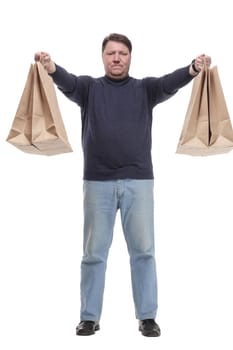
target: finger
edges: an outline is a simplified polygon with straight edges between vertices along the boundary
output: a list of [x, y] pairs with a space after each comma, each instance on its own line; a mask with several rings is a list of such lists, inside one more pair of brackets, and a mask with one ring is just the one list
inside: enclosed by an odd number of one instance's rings
[[41, 54], [42, 53], [39, 52], [35, 53], [34, 58], [34, 59], [36, 62], [40, 61], [41, 57]]

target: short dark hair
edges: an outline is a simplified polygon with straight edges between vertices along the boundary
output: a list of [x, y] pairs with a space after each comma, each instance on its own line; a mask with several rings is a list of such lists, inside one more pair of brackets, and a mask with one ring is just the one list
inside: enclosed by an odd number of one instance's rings
[[127, 49], [128, 47], [130, 54], [132, 50], [132, 44], [130, 40], [125, 35], [114, 33], [112, 33], [105, 37], [102, 43], [102, 54], [108, 42], [111, 41], [120, 42], [127, 46]]

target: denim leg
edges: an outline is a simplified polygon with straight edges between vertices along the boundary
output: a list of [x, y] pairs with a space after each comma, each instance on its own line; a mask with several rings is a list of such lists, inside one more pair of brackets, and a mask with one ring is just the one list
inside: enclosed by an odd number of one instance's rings
[[123, 194], [121, 198], [120, 205], [122, 225], [130, 257], [131, 273], [133, 294], [135, 306], [136, 318], [139, 319], [155, 318], [157, 310], [157, 280], [154, 247], [154, 210], [153, 187], [153, 180], [125, 180], [125, 186]]
[[81, 310], [80, 314], [81, 320], [89, 320], [98, 321], [100, 318], [102, 309], [105, 280], [105, 274], [108, 254], [113, 235], [113, 230], [117, 208], [117, 203], [115, 191], [114, 182], [109, 181], [105, 182], [95, 181], [84, 181], [84, 231], [83, 254], [81, 265]]

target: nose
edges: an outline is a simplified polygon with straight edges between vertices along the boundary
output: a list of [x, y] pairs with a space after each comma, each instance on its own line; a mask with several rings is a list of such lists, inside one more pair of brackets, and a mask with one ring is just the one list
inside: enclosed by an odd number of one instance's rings
[[117, 53], [115, 53], [113, 59], [114, 62], [119, 62], [120, 60], [120, 55]]

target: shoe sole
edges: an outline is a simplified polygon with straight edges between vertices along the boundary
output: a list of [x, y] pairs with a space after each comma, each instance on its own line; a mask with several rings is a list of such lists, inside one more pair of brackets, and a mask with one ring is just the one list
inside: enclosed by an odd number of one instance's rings
[[161, 334], [161, 332], [157, 332], [159, 333], [155, 332], [151, 331], [153, 332], [146, 332], [141, 329], [140, 327], [139, 330], [142, 334], [143, 336], [150, 337], [159, 337]]

